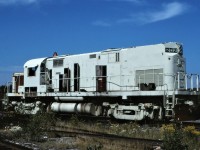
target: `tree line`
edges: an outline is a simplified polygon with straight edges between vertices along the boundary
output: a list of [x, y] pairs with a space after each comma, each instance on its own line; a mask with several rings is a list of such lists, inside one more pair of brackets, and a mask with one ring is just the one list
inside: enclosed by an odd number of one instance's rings
[[0, 99], [3, 99], [6, 92], [6, 86], [2, 85], [1, 87], [0, 85]]

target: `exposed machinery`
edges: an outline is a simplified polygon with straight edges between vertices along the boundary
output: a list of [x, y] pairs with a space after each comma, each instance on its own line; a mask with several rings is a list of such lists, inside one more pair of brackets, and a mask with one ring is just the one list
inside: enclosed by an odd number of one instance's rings
[[154, 120], [160, 120], [167, 118], [185, 119], [191, 117], [195, 118], [199, 113], [198, 109], [200, 104], [199, 93], [199, 74], [186, 74], [185, 59], [183, 56], [183, 49], [181, 44], [173, 42], [159, 44], [127, 48], [109, 49], [99, 52], [74, 55], [65, 55], [57, 56], [56, 53], [53, 57], [33, 59], [28, 61], [24, 64], [24, 73], [14, 73], [12, 78], [11, 89], [7, 94], [7, 99], [4, 103], [4, 109], [12, 109], [19, 113], [28, 114], [36, 114], [39, 110], [50, 111], [61, 113], [76, 113], [100, 116], [111, 116], [117, 119], [132, 120], [143, 120], [147, 118]]

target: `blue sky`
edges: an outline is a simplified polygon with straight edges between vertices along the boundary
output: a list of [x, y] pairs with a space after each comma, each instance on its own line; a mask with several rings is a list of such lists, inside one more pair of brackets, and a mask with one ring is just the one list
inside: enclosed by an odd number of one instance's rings
[[23, 64], [28, 60], [34, 58], [47, 57], [51, 56], [55, 50], [60, 54], [73, 54], [90, 52], [95, 51], [100, 51], [109, 48], [118, 48], [135, 46], [153, 44], [172, 41], [183, 43], [184, 49], [184, 54], [187, 60], [187, 73], [200, 73], [200, 65], [199, 61], [200, 53], [200, 1], [198, 0], [112, 0], [0, 0], [0, 50], [1, 54], [0, 65], [0, 85], [4, 84], [8, 81], [11, 81], [12, 72], [21, 72], [23, 69]]

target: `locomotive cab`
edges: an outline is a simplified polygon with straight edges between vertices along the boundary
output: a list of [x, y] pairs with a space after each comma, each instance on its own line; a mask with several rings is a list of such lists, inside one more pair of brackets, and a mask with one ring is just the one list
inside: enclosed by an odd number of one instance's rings
[[43, 75], [45, 68], [45, 66], [43, 65], [46, 58], [40, 58], [38, 59], [34, 59], [27, 61], [24, 65], [24, 87], [25, 97], [33, 97], [37, 96], [37, 93], [40, 92], [46, 92], [46, 89], [44, 85], [43, 87], [41, 83], [43, 83], [45, 78]]

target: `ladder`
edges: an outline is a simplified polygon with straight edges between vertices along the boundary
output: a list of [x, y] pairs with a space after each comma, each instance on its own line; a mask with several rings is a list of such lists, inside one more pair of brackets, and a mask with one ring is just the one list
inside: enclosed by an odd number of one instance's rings
[[165, 117], [169, 118], [173, 118], [175, 114], [174, 112], [174, 108], [175, 102], [174, 104], [175, 100], [174, 102], [175, 97], [174, 94], [172, 95], [165, 94], [164, 97], [164, 103], [165, 113]]

